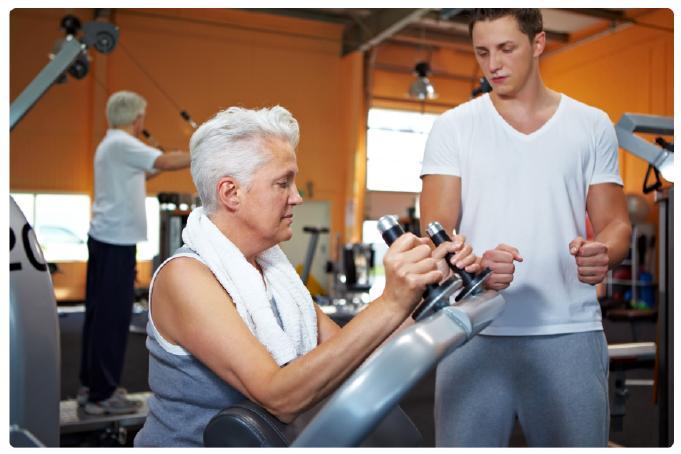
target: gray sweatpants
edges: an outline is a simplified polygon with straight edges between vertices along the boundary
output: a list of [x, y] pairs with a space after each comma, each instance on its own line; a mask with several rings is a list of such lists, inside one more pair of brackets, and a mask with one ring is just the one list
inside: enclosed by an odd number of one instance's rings
[[507, 446], [517, 416], [529, 446], [607, 446], [609, 427], [608, 377], [609, 363], [606, 340], [603, 331], [540, 336], [477, 336], [441, 361], [437, 369], [435, 397], [435, 433], [437, 446]]

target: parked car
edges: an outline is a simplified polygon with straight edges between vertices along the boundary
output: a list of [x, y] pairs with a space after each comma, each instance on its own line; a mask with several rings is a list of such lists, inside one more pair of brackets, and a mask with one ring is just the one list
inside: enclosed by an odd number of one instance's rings
[[88, 257], [87, 245], [84, 240], [71, 230], [65, 227], [52, 225], [40, 225], [36, 227], [36, 236], [43, 252], [44, 257], [47, 262], [87, 261]]

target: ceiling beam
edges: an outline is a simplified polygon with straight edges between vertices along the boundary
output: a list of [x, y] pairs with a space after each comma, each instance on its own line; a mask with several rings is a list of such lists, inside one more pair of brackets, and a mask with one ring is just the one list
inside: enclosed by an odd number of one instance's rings
[[[453, 49], [469, 53], [473, 52], [471, 41], [467, 34], [437, 31], [430, 29], [424, 33], [413, 27], [411, 27], [391, 37], [390, 41], [412, 44], [416, 46], [424, 46], [428, 47]], [[564, 40], [561, 38], [560, 42], [567, 42], [567, 39]]]
[[430, 41], [426, 40], [425, 45], [424, 42], [417, 39], [406, 37], [401, 37], [398, 33], [384, 42], [391, 44], [392, 45], [402, 46], [423, 51], [428, 51], [442, 49], [446, 49], [460, 53], [469, 55], [473, 54], [472, 46], [464, 44], [453, 43], [440, 41]]
[[444, 8], [442, 9], [441, 9], [438, 16], [440, 20], [448, 20], [457, 15], [465, 11], [467, 9], [463, 8]]
[[565, 32], [558, 32], [550, 30], [544, 30], [546, 36], [546, 40], [564, 43], [565, 43], [569, 42], [570, 36], [570, 34]]
[[406, 43], [410, 43], [415, 45], [428, 46], [439, 48], [451, 48], [459, 50], [467, 50], [472, 53], [471, 41], [466, 34], [452, 32], [420, 29], [416, 26], [412, 26], [391, 37], [391, 41], [396, 41]]
[[[569, 33], [561, 32], [550, 30], [545, 29], [544, 31], [546, 35], [547, 40], [565, 43], [569, 42]], [[448, 20], [456, 23], [468, 25], [470, 16], [470, 11], [466, 9], [461, 10], [456, 15], [452, 15]]]
[[604, 19], [614, 21], [629, 21], [623, 11], [612, 10], [608, 9], [586, 8], [557, 8], [560, 10], [576, 14], [593, 18]]
[[357, 23], [351, 25], [344, 31], [343, 35], [342, 56], [358, 51], [363, 52], [373, 47], [394, 35], [408, 25], [422, 17], [431, 10], [427, 8], [422, 9], [381, 9], [374, 12], [366, 18], [361, 19], [357, 19]]
[[334, 23], [348, 25], [354, 22], [351, 18], [332, 13], [313, 11], [308, 9], [294, 8], [242, 8], [241, 10], [250, 12], [263, 13], [295, 18], [311, 20], [322, 22]]
[[465, 44], [471, 45], [471, 40], [467, 34], [455, 31], [430, 28], [421, 28], [417, 25], [408, 27], [399, 33], [400, 36], [410, 36], [414, 38], [422, 38], [426, 40], [449, 42]]

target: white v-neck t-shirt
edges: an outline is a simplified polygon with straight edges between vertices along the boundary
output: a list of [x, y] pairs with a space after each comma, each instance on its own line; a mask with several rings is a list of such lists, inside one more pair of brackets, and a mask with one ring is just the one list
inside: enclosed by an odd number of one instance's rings
[[478, 256], [502, 243], [516, 247], [525, 261], [515, 263], [514, 281], [502, 293], [507, 302], [504, 312], [481, 333], [491, 335], [543, 335], [598, 330], [602, 329], [600, 308], [597, 300], [595, 287], [579, 281], [575, 257], [569, 254], [569, 243], [578, 236], [586, 237], [586, 201], [590, 185], [605, 183], [622, 184], [618, 168], [618, 144], [612, 123], [604, 112], [562, 94], [557, 110], [543, 126], [531, 134], [521, 133], [508, 124], [495, 109], [490, 96], [486, 94], [446, 112], [436, 120], [427, 141], [421, 175], [437, 174], [461, 177], [461, 215], [459, 228]]

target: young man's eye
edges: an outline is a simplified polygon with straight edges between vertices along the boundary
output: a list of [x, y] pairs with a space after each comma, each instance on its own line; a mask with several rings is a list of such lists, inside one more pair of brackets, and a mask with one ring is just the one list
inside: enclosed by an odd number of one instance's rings
[[502, 52], [506, 53], [510, 53], [515, 49], [513, 48], [506, 48], [502, 50], [504, 51]]
[[487, 56], [487, 52], [478, 52], [478, 56], [480, 57], [484, 57]]
[[287, 181], [280, 181], [282, 182], [278, 182], [277, 185], [282, 188], [287, 188], [289, 184], [289, 182]]

